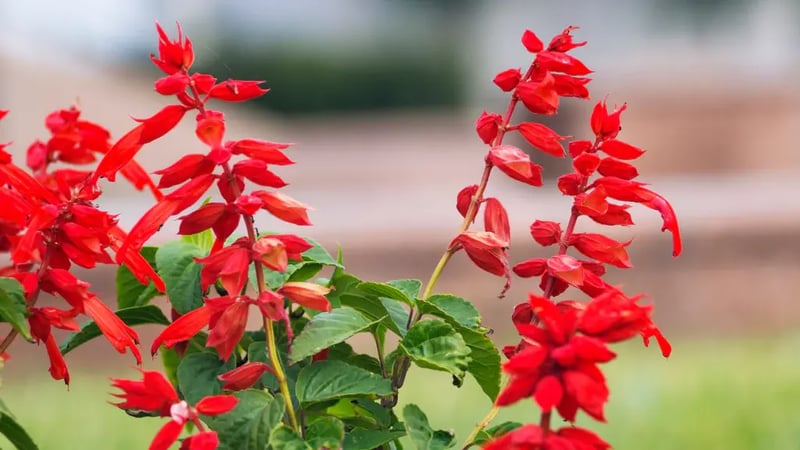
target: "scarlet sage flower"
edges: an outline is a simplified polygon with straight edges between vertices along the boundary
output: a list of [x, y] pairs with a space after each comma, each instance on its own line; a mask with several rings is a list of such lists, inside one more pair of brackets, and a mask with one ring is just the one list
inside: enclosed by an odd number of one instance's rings
[[484, 445], [483, 450], [606, 450], [612, 447], [593, 432], [579, 427], [568, 427], [562, 428], [555, 432], [545, 433], [539, 425], [528, 424], [506, 433]]
[[311, 224], [308, 217], [308, 213], [309, 207], [281, 193], [258, 190], [251, 194], [261, 199], [263, 204], [263, 208], [271, 214], [279, 219], [293, 224], [306, 226]]
[[274, 373], [271, 367], [264, 363], [260, 362], [248, 362], [230, 371], [218, 376], [218, 379], [223, 382], [223, 390], [234, 391], [244, 390], [253, 386], [261, 377], [266, 372]]
[[[203, 430], [204, 428], [199, 415], [214, 416], [225, 414], [236, 407], [239, 399], [230, 395], [207, 396], [198, 401], [195, 406], [190, 406], [185, 400], [181, 400], [173, 387], [161, 373], [152, 371], [142, 371], [143, 379], [139, 381], [120, 379], [111, 379], [112, 386], [123, 391], [112, 395], [124, 400], [114, 404], [121, 409], [153, 413], [170, 419], [157, 433], [150, 446], [150, 450], [167, 450], [176, 442], [188, 422]], [[219, 442], [214, 431], [203, 431], [195, 435], [186, 439], [181, 447], [191, 450], [215, 450]]]
[[288, 282], [278, 289], [277, 293], [287, 298], [291, 301], [309, 309], [320, 311], [330, 311], [331, 307], [330, 301], [325, 296], [330, 292], [330, 288], [315, 283], [303, 282]]
[[250, 100], [262, 96], [270, 90], [259, 87], [265, 82], [261, 81], [254, 81], [234, 80], [230, 79], [214, 86], [209, 92], [210, 97], [219, 100], [231, 102], [241, 102]]
[[499, 114], [483, 112], [476, 122], [476, 132], [484, 143], [491, 145], [498, 133], [500, 125], [502, 122], [502, 118]]
[[189, 69], [193, 63], [194, 59], [194, 54], [192, 44], [189, 38], [183, 36], [180, 24], [177, 25], [178, 31], [178, 35], [177, 40], [172, 41], [160, 25], [156, 22], [156, 26], [159, 37], [158, 48], [158, 59], [152, 53], [150, 57], [153, 63], [167, 75], [171, 75]]
[[492, 148], [487, 157], [489, 161], [510, 177], [519, 181], [535, 186], [542, 186], [542, 181], [541, 173], [542, 167], [532, 162], [527, 154], [518, 148], [510, 145], [500, 145]]

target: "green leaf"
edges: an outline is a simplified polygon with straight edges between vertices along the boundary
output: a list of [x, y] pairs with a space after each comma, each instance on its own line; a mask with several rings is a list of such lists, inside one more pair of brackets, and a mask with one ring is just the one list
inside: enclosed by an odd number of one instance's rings
[[180, 390], [187, 402], [193, 405], [206, 396], [219, 394], [222, 390], [222, 382], [216, 377], [234, 368], [233, 357], [228, 361], [221, 361], [216, 353], [207, 352], [187, 354], [180, 363], [177, 370], [177, 376]]
[[181, 241], [175, 241], [166, 244], [158, 249], [155, 256], [158, 272], [166, 284], [166, 293], [173, 308], [182, 315], [203, 305], [203, 293], [200, 286], [200, 277], [201, 265], [196, 263], [193, 259], [205, 256], [206, 252], [196, 245]]
[[407, 404], [403, 410], [403, 416], [408, 434], [417, 450], [438, 450], [450, 448], [456, 445], [454, 433], [442, 430], [433, 430], [430, 425], [426, 416], [419, 407], [413, 404]]
[[269, 439], [269, 444], [273, 450], [313, 450], [295, 431], [285, 425], [280, 425], [273, 430]]
[[489, 428], [481, 430], [475, 438], [473, 442], [468, 443], [474, 445], [482, 445], [494, 438], [499, 437], [522, 426], [521, 422], [507, 421]]
[[384, 297], [379, 300], [387, 312], [389, 316], [383, 323], [385, 325], [390, 321], [392, 322], [387, 326], [394, 331], [400, 336], [403, 337], [407, 332], [407, 327], [409, 323], [409, 312], [400, 302]]
[[450, 295], [434, 295], [425, 300], [419, 300], [418, 305], [421, 312], [442, 318], [456, 329], [462, 336], [471, 350], [469, 364], [467, 370], [476, 380], [486, 395], [494, 402], [499, 393], [501, 380], [501, 359], [500, 354], [493, 342], [486, 336], [487, 330], [480, 326], [480, 315], [472, 304], [462, 298]]
[[308, 243], [312, 244], [312, 248], [304, 252], [302, 255], [303, 260], [318, 263], [327, 266], [332, 266], [343, 269], [342, 264], [331, 256], [329, 252], [315, 240], [308, 238], [304, 238]]
[[326, 416], [315, 419], [308, 424], [305, 433], [306, 440], [312, 449], [319, 449], [323, 448], [334, 449], [340, 449], [344, 438], [344, 425], [342, 421], [334, 417]]
[[449, 372], [459, 380], [463, 379], [470, 360], [470, 349], [461, 335], [448, 323], [438, 320], [425, 320], [416, 323], [401, 341], [400, 346], [412, 359], [420, 367]]
[[31, 340], [30, 328], [26, 316], [27, 309], [24, 291], [21, 285], [17, 280], [12, 278], [0, 277], [0, 320], [7, 322], [21, 335], [27, 340]]
[[384, 297], [403, 302], [414, 307], [416, 296], [418, 295], [421, 284], [420, 280], [396, 280], [385, 283], [373, 282], [363, 282], [358, 285], [358, 289], [363, 292], [380, 297]]
[[[117, 308], [121, 309], [136, 306], [140, 306], [148, 304], [150, 300], [160, 294], [151, 280], [147, 285], [142, 285], [125, 265], [120, 265], [117, 270], [116, 274]], [[157, 271], [155, 256], [157, 249], [159, 248], [148, 246], [141, 249], [141, 254], [150, 265]]]
[[467, 329], [459, 329], [461, 335], [465, 340], [471, 351], [470, 356], [470, 361], [467, 370], [476, 380], [486, 395], [493, 401], [495, 400], [500, 391], [501, 377], [501, 359], [499, 351], [493, 342], [486, 336], [485, 332]]
[[431, 314], [445, 319], [452, 324], [458, 324], [465, 327], [475, 329], [480, 327], [481, 317], [479, 313], [472, 303], [460, 297], [452, 295], [434, 295], [424, 300], [420, 300], [418, 304], [420, 311], [424, 314]]
[[369, 328], [384, 318], [372, 320], [352, 308], [338, 308], [328, 312], [319, 314], [313, 317], [303, 330], [295, 339], [292, 345], [290, 358], [294, 361], [299, 361], [333, 345], [343, 341], [356, 334]]
[[19, 425], [14, 416], [6, 406], [5, 403], [0, 400], [0, 434], [4, 435], [12, 445], [19, 450], [38, 450], [38, 448], [26, 431]]
[[297, 265], [295, 270], [293, 270], [287, 281], [294, 282], [302, 281], [306, 281], [310, 279], [320, 272], [324, 266], [322, 264], [311, 262], [301, 263]]
[[238, 392], [234, 394], [239, 400], [236, 407], [231, 411], [223, 415], [210, 417], [204, 415], [203, 419], [210, 429], [217, 432], [220, 440], [219, 450], [264, 450], [269, 443], [271, 431], [280, 424], [284, 413], [285, 405], [282, 397], [273, 397], [265, 391], [251, 389]]
[[302, 404], [307, 404], [337, 399], [347, 397], [370, 397], [388, 395], [392, 393], [391, 381], [364, 369], [350, 365], [342, 361], [328, 360], [314, 363], [305, 367], [300, 371], [297, 381], [295, 390], [298, 401]]
[[351, 365], [365, 369], [376, 374], [380, 374], [381, 372], [380, 362], [375, 357], [365, 354], [359, 353], [355, 353], [352, 347], [347, 342], [343, 342], [330, 347], [328, 355], [328, 360], [338, 360], [343, 361]]
[[406, 433], [402, 431], [371, 430], [360, 428], [356, 428], [346, 434], [342, 448], [345, 450], [372, 450], [380, 447], [387, 443], [404, 436]]
[[212, 231], [210, 228], [196, 234], [188, 235], [181, 235], [181, 241], [186, 243], [191, 244], [200, 249], [203, 250], [204, 254], [208, 254], [212, 247], [215, 239]]
[[[123, 322], [130, 326], [145, 324], [154, 324], [167, 325], [171, 322], [164, 315], [158, 307], [154, 305], [144, 305], [117, 310], [115, 313]], [[67, 337], [60, 347], [62, 354], [66, 354], [81, 345], [101, 335], [102, 334], [95, 322], [90, 320], [84, 323], [81, 327], [81, 331], [72, 333]]]

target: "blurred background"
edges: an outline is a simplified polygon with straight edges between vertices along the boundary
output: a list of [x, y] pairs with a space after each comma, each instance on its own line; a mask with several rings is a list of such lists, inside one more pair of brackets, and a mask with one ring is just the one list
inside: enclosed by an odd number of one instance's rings
[[[226, 79], [264, 79], [272, 91], [255, 103], [219, 106], [228, 114], [228, 138], [252, 137], [296, 143], [289, 154], [299, 164], [277, 171], [291, 184], [285, 192], [314, 207], [311, 230], [268, 222], [264, 226], [312, 236], [333, 250], [341, 244], [348, 269], [364, 279], [426, 278], [461, 222], [454, 207], [457, 190], [480, 179], [486, 148], [474, 134], [474, 121], [483, 109], [503, 112], [509, 99], [490, 82], [495, 73], [510, 67], [527, 67], [531, 59], [518, 40], [527, 27], [546, 41], [568, 25], [580, 25], [575, 37], [590, 44], [573, 52], [593, 70], [592, 101], [565, 100], [560, 115], [545, 122], [562, 134], [586, 139], [592, 102], [627, 103], [621, 139], [648, 150], [639, 166], [641, 178], [671, 201], [682, 225], [685, 253], [673, 261], [669, 236], [660, 232], [660, 217], [651, 211], [635, 210], [636, 227], [611, 231], [614, 237], [635, 240], [630, 249], [634, 270], [609, 275], [630, 293], [647, 292], [656, 306], [656, 320], [676, 347], [669, 361], [638, 343], [619, 347], [620, 358], [609, 366], [609, 425], [591, 425], [619, 449], [800, 449], [800, 354], [800, 297], [800, 151], [795, 133], [800, 129], [800, 0], [617, 0], [605, 2], [449, 0], [141, 1], [68, 1], [0, 2], [0, 108], [12, 110], [0, 126], [0, 141], [15, 141], [10, 150], [21, 159], [29, 142], [46, 136], [43, 119], [48, 112], [78, 103], [86, 119], [102, 123], [118, 137], [133, 126], [132, 117], [147, 117], [169, 101], [153, 92], [152, 83], [159, 75], [147, 58], [156, 49], [156, 19], [173, 35], [176, 20], [195, 44], [196, 69]], [[16, 342], [4, 371], [1, 397], [41, 442], [42, 448], [144, 448], [161, 422], [152, 419], [134, 420], [106, 404], [109, 376], [135, 377], [129, 355], [117, 356], [105, 341], [86, 346], [67, 356], [75, 380], [70, 390], [48, 379], [45, 349]], [[528, 236], [527, 227], [535, 219], [566, 221], [571, 203], [554, 189], [554, 180], [569, 164], [536, 154], [549, 179], [543, 189], [531, 189], [497, 174], [487, 192], [504, 200], [512, 221], [512, 264], [543, 253]], [[414, 370], [401, 399], [428, 407], [433, 425], [453, 429], [461, 441], [491, 405], [471, 382], [458, 391], [445, 376]], [[439, 288], [475, 300], [499, 346], [515, 342], [509, 313], [534, 285], [517, 278], [507, 299], [496, 299], [503, 282], [472, 267], [461, 254], [447, 269]], [[139, 159], [148, 170], [163, 168], [184, 153], [201, 151], [189, 119], [168, 137], [141, 150]], [[128, 228], [152, 202], [120, 185], [108, 185], [107, 209], [121, 213], [121, 222]], [[85, 274], [97, 290], [113, 305], [113, 270]], [[531, 403], [504, 413], [506, 419], [539, 420]], [[156, 330], [143, 328], [143, 345], [148, 346]], [[579, 221], [581, 231], [595, 227]]]

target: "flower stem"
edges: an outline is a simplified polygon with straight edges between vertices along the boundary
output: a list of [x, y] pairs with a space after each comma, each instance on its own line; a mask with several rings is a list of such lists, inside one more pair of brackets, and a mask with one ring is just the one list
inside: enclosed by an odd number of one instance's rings
[[465, 441], [464, 445], [462, 446], [462, 450], [466, 450], [473, 445], [479, 433], [491, 423], [498, 413], [500, 409], [500, 406], [493, 405], [492, 409], [489, 411], [482, 421], [477, 424], [473, 429]]

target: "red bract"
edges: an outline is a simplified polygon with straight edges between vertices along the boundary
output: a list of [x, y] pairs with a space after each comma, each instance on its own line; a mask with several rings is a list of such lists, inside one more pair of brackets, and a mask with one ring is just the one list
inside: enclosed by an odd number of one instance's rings
[[572, 246], [585, 255], [603, 262], [623, 268], [632, 268], [629, 258], [625, 249], [631, 242], [629, 241], [624, 243], [616, 241], [603, 235], [595, 233], [575, 233], [568, 239], [568, 244]]
[[308, 216], [308, 211], [309, 207], [299, 202], [288, 196], [277, 192], [262, 191], [258, 190], [251, 194], [261, 199], [263, 203], [263, 208], [276, 217], [287, 222], [298, 225], [311, 225]]
[[467, 214], [474, 195], [475, 195], [478, 189], [478, 185], [471, 185], [464, 188], [459, 192], [457, 196], [456, 207], [458, 211], [462, 217], [466, 217]]
[[259, 86], [264, 81], [253, 81], [233, 80], [229, 79], [214, 86], [209, 92], [210, 97], [216, 99], [231, 102], [238, 102], [247, 101], [262, 96], [270, 90], [264, 89]]
[[502, 240], [492, 232], [486, 231], [484, 232], [465, 232], [456, 237], [451, 243], [451, 247], [463, 248], [471, 260], [480, 268], [488, 272], [498, 276], [508, 276], [509, 269], [505, 250], [508, 245], [508, 241]]
[[559, 96], [555, 86], [555, 79], [548, 71], [544, 76], [541, 81], [523, 81], [518, 84], [515, 91], [516, 94], [530, 112], [535, 114], [552, 115], [556, 113], [559, 105]]
[[[201, 429], [200, 415], [215, 416], [227, 413], [236, 407], [238, 401], [236, 397], [228, 395], [207, 396], [198, 401], [194, 408], [179, 398], [176, 391], [165, 377], [161, 373], [150, 371], [142, 371], [143, 377], [142, 381], [138, 381], [119, 379], [112, 379], [112, 386], [121, 390], [123, 393], [113, 395], [124, 400], [114, 405], [122, 409], [128, 410], [150, 412], [162, 417], [170, 417], [169, 421], [158, 431], [151, 444], [150, 449], [167, 450], [179, 437], [186, 423], [190, 422]], [[186, 439], [181, 447], [193, 450], [215, 450], [219, 442], [214, 431], [204, 431]]]
[[566, 137], [561, 136], [549, 128], [541, 124], [529, 122], [524, 122], [519, 125], [519, 131], [523, 138], [534, 147], [545, 153], [558, 157], [564, 157], [564, 151], [560, 141], [566, 139]]
[[510, 227], [507, 213], [501, 202], [495, 198], [490, 198], [485, 200], [484, 207], [484, 222], [486, 231], [494, 233], [499, 239], [510, 243]]
[[541, 175], [542, 167], [530, 161], [529, 156], [517, 147], [506, 145], [491, 148], [487, 159], [505, 173], [512, 178], [534, 186], [542, 186], [542, 181]]
[[218, 379], [223, 382], [223, 390], [234, 391], [244, 390], [254, 385], [265, 372], [275, 373], [267, 364], [260, 362], [249, 362], [238, 367], [219, 376]]
[[476, 132], [484, 143], [491, 145], [498, 134], [499, 128], [503, 117], [495, 113], [488, 113], [484, 110], [476, 122]]
[[281, 150], [288, 148], [291, 144], [276, 143], [252, 139], [245, 139], [226, 143], [226, 147], [230, 149], [233, 154], [237, 155], [241, 154], [253, 159], [263, 161], [264, 163], [276, 165], [286, 165], [295, 164]]
[[520, 80], [522, 75], [519, 69], [512, 68], [499, 73], [493, 80], [496, 85], [504, 92], [508, 92], [512, 90], [516, 87]]
[[278, 289], [277, 293], [287, 298], [291, 301], [309, 309], [320, 311], [331, 311], [331, 306], [330, 302], [325, 296], [330, 292], [330, 288], [325, 287], [318, 284], [305, 282], [288, 282]]

